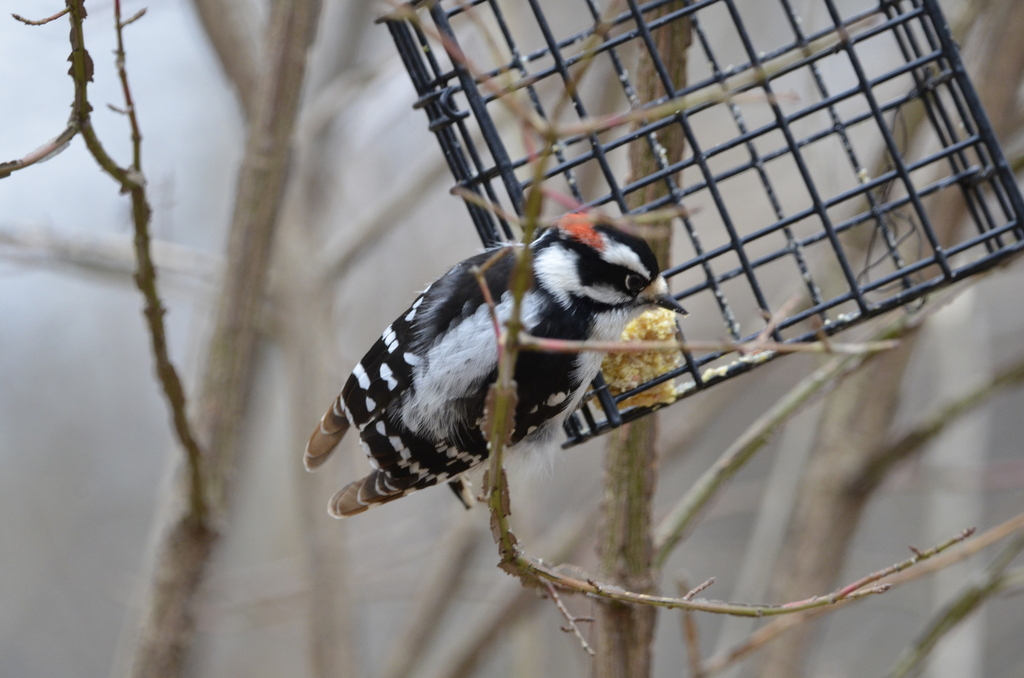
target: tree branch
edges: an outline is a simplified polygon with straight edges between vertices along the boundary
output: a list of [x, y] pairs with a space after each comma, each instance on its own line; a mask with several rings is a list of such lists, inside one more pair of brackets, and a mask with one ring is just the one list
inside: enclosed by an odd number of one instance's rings
[[244, 117], [251, 121], [259, 104], [259, 69], [264, 57], [261, 53], [260, 30], [256, 16], [259, 12], [259, 6], [256, 2], [224, 0], [193, 0], [197, 15], [228, 79], [232, 83]]
[[820, 341], [815, 342], [783, 343], [757, 339], [747, 342], [723, 341], [678, 341], [674, 340], [656, 341], [589, 341], [565, 340], [533, 336], [522, 332], [519, 341], [521, 349], [553, 353], [577, 353], [587, 351], [640, 353], [650, 351], [677, 352], [682, 351], [709, 351], [738, 352], [745, 355], [757, 355], [763, 353], [813, 353], [840, 354], [856, 356], [880, 352], [895, 348], [899, 343], [894, 340], [882, 340], [848, 344]]
[[[699, 631], [693, 611], [685, 610], [682, 613], [682, 626], [683, 638], [687, 653], [687, 661], [690, 674], [690, 678], [704, 678], [705, 675], [701, 658]], [[698, 592], [712, 583], [715, 579], [710, 579], [696, 589], [689, 590], [689, 585], [683, 580], [677, 581], [677, 588], [679, 595], [686, 599], [690, 599]]]
[[1005, 388], [1024, 383], [1024, 357], [1003, 368], [994, 376], [968, 393], [936, 410], [916, 427], [872, 456], [855, 479], [850, 484], [850, 491], [863, 493], [881, 481], [892, 467], [912, 455], [943, 432], [948, 426], [981, 406]]
[[[1021, 514], [959, 545], [909, 569], [898, 572], [889, 577], [887, 583], [894, 587], [916, 580], [964, 560], [982, 550], [1024, 528], [1024, 514]], [[821, 608], [773, 620], [750, 635], [745, 641], [722, 653], [708, 659], [703, 665], [704, 675], [713, 675], [765, 646], [787, 631], [821, 615], [830, 613], [846, 605], [847, 601], [828, 608]]]
[[1024, 550], [1024, 535], [1019, 535], [999, 553], [979, 580], [966, 588], [928, 625], [913, 647], [903, 654], [889, 673], [890, 678], [903, 678], [909, 675], [916, 675], [920, 665], [928, 656], [943, 636], [978, 609], [987, 599], [999, 590], [1003, 582], [1003, 574], [1014, 558]]
[[[78, 126], [72, 121], [65, 130], [24, 157], [11, 161], [0, 163], [0, 179], [6, 178], [14, 172], [50, 159], [57, 155], [67, 148], [71, 141], [78, 132]], [[49, 19], [58, 18], [69, 11], [66, 7], [63, 12]]]
[[84, 44], [83, 22], [87, 14], [83, 0], [66, 0], [71, 25], [72, 65], [70, 72], [74, 82], [75, 98], [72, 116], [72, 126], [80, 130], [90, 152], [101, 167], [131, 195], [134, 246], [137, 265], [134, 280], [145, 301], [144, 313], [151, 338], [157, 374], [170, 406], [175, 432], [186, 453], [188, 473], [190, 518], [198, 524], [205, 524], [208, 509], [203, 488], [202, 454], [186, 412], [186, 400], [181, 380], [169, 357], [163, 316], [166, 312], [156, 288], [156, 272], [151, 253], [149, 228], [152, 212], [149, 204], [141, 167], [141, 137], [125, 66], [125, 57], [119, 0], [114, 0], [114, 14], [117, 45], [115, 53], [117, 70], [130, 122], [133, 154], [132, 165], [123, 169], [106, 153], [91, 124], [91, 106], [88, 100], [88, 82], [92, 81], [93, 64]]
[[[134, 273], [137, 264], [132, 241], [124, 235], [83, 231], [69, 233], [39, 225], [18, 226], [0, 223], [0, 255], [16, 260], [30, 258], [37, 259], [44, 258], [51, 259], [54, 264], [68, 264], [93, 273], [122, 275]], [[217, 257], [168, 241], [154, 240], [150, 243], [153, 260], [158, 273], [172, 273], [211, 283], [221, 268], [221, 263]]]
[[10, 14], [14, 19], [27, 25], [36, 26], [44, 25], [56, 20], [68, 13], [69, 8], [65, 7], [64, 9], [58, 12], [53, 15], [40, 20], [31, 20], [15, 13]]
[[566, 620], [567, 626], [562, 628], [563, 631], [573, 633], [580, 643], [583, 650], [592, 657], [596, 654], [593, 649], [587, 642], [585, 638], [582, 634], [577, 624], [578, 621], [593, 621], [593, 618], [579, 618], [571, 614], [562, 601], [553, 585], [545, 580], [544, 585], [548, 595], [556, 605], [560, 612]]

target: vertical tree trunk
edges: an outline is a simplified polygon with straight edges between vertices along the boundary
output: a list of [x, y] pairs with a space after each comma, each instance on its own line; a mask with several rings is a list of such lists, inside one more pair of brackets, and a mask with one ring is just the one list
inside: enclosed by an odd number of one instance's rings
[[[656, 589], [656, 574], [652, 567], [653, 548], [650, 532], [651, 501], [655, 485], [657, 467], [655, 445], [657, 422], [654, 415], [639, 421], [624, 425], [610, 434], [607, 454], [604, 504], [598, 544], [601, 577], [630, 590], [651, 593]], [[634, 606], [611, 602], [599, 602], [597, 611], [595, 674], [598, 678], [642, 678], [651, 674], [651, 646], [654, 634], [656, 608], [649, 606]]]
[[[610, 434], [606, 459], [605, 489], [598, 538], [601, 577], [633, 591], [652, 592], [656, 589], [658, 574], [653, 566], [653, 547], [651, 535], [651, 509], [657, 474], [656, 438], [658, 428], [655, 414], [624, 426]], [[597, 611], [595, 674], [598, 678], [643, 678], [651, 674], [651, 646], [655, 631], [656, 611], [653, 607], [600, 602]], [[686, 84], [687, 56], [691, 33], [689, 20], [683, 18], [653, 33], [654, 45], [677, 90]], [[669, 164], [682, 158], [685, 142], [681, 127], [673, 126], [660, 132], [652, 143], [641, 139], [630, 146], [631, 173], [635, 178], [651, 174], [660, 168], [657, 144], [664, 148]], [[666, 91], [648, 51], [641, 49], [635, 83], [639, 104], [665, 96]], [[651, 226], [646, 237], [663, 269], [668, 263], [671, 240], [670, 221]], [[669, 193], [665, 182], [657, 182], [628, 197], [630, 207], [637, 207]], [[648, 20], [683, 7], [682, 1], [667, 5], [646, 16]]]

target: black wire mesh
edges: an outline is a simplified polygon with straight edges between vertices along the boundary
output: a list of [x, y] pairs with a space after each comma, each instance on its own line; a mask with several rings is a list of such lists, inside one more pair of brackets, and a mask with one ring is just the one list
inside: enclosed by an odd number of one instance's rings
[[[418, 96], [458, 185], [511, 213], [523, 214], [523, 196], [533, 172], [520, 125], [499, 98], [513, 95], [545, 119], [562, 97], [576, 122], [680, 99], [690, 105], [682, 110], [661, 110], [640, 122], [585, 129], [558, 142], [544, 183], [573, 201], [614, 216], [676, 206], [686, 208], [675, 236], [676, 264], [664, 272], [692, 312], [718, 312], [727, 336], [740, 341], [755, 338], [787, 299], [800, 290], [808, 302], [773, 326], [776, 341], [807, 341], [919, 299], [932, 290], [985, 269], [1024, 247], [1024, 203], [935, 0], [809, 0], [801, 17], [790, 0], [619, 1], [598, 6], [597, 0], [475, 0], [413, 3], [415, 17], [396, 15], [386, 20]], [[602, 382], [566, 426], [571, 445], [638, 417], [658, 406], [618, 408], [624, 400], [671, 379], [680, 398], [747, 371], [775, 356], [769, 353], [735, 359], [720, 351], [686, 354], [679, 368], [614, 397]], [[668, 55], [658, 54], [658, 35], [680, 20], [689, 22], [692, 41], [685, 85], [672, 80]], [[467, 200], [470, 216], [484, 245], [515, 238], [514, 228], [496, 211]], [[639, 101], [633, 75], [640, 52], [653, 64], [663, 95], [651, 101]], [[655, 172], [629, 177], [629, 145], [643, 143], [657, 160]], [[669, 158], [658, 138], [674, 132], [686, 138], [680, 159]], [[657, 197], [637, 206], [632, 196], [658, 183]], [[963, 214], [969, 226], [955, 230], [945, 213]], [[573, 79], [585, 65], [590, 71], [575, 87]]]

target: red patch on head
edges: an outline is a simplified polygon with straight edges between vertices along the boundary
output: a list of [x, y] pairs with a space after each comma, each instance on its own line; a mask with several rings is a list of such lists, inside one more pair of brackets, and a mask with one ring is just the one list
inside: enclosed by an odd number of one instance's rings
[[605, 246], [604, 237], [594, 229], [590, 218], [584, 214], [578, 213], [570, 213], [563, 216], [559, 221], [558, 226], [561, 231], [571, 238], [587, 245], [598, 251], [602, 251]]

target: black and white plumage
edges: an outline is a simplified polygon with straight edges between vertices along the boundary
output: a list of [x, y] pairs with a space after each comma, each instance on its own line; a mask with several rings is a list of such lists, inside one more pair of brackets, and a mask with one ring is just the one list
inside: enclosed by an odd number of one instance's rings
[[[463, 260], [422, 292], [408, 310], [387, 327], [353, 371], [343, 389], [310, 438], [303, 461], [310, 471], [321, 465], [351, 426], [356, 428], [373, 469], [370, 474], [338, 491], [328, 506], [335, 517], [348, 516], [446, 480], [459, 492], [462, 488], [460, 475], [488, 458], [487, 442], [481, 428], [486, 393], [497, 374], [497, 345], [492, 321], [479, 284], [470, 271], [495, 255], [493, 249]], [[617, 341], [627, 323], [646, 308], [654, 305], [682, 312], [661, 277], [655, 257], [644, 241], [609, 226], [591, 226], [585, 217], [571, 215], [533, 241], [534, 283], [523, 299], [522, 318], [526, 331], [535, 336], [573, 340]], [[597, 352], [561, 353], [522, 352], [515, 367], [518, 396], [510, 454], [551, 446], [564, 419], [575, 409], [600, 368], [603, 354]], [[515, 257], [505, 255], [486, 271], [485, 278], [501, 321], [508, 319], [512, 302], [508, 284]]]

